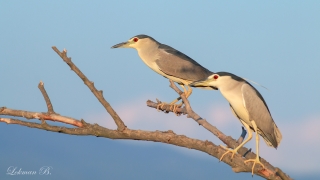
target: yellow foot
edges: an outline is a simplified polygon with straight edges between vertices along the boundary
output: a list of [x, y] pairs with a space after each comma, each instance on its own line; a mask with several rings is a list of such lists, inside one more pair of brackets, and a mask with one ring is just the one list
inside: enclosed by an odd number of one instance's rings
[[165, 110], [163, 109], [165, 105], [170, 106], [169, 109], [174, 112], [177, 108], [181, 106], [180, 104], [180, 106], [175, 104], [171, 104], [170, 102], [170, 104], [165, 102], [158, 101], [158, 104], [156, 108], [158, 112], [161, 110]]
[[179, 104], [175, 104], [175, 101], [171, 102], [170, 104], [168, 103], [162, 102], [157, 99], [158, 104], [156, 108], [159, 113], [160, 110], [164, 110], [163, 109], [165, 105], [169, 105], [170, 107], [169, 106], [170, 111], [171, 111], [177, 115], [178, 116], [182, 114], [178, 112], [177, 113], [177, 109], [181, 107], [183, 104], [183, 102]]
[[252, 177], [253, 175], [253, 169], [254, 171], [255, 164], [260, 164], [264, 169], [264, 165], [260, 162], [258, 155], [255, 159], [251, 159], [244, 161], [245, 163], [249, 162], [253, 162], [252, 171]]
[[230, 149], [221, 145], [219, 145], [227, 151], [221, 156], [220, 161], [221, 161], [226, 154], [231, 153], [232, 153], [231, 158], [232, 159], [234, 155], [235, 154], [236, 154], [238, 149], [237, 148], [235, 149]]
[[157, 109], [158, 112], [163, 109], [163, 106], [169, 104], [164, 102], [159, 102], [156, 109]]
[[[182, 115], [180, 114], [182, 113], [177, 112], [177, 109], [181, 107], [183, 104], [184, 103], [179, 103], [181, 104], [169, 104], [171, 105], [170, 110], [172, 110], [172, 112], [176, 114], [178, 116]], [[173, 109], [171, 109], [172, 106]]]

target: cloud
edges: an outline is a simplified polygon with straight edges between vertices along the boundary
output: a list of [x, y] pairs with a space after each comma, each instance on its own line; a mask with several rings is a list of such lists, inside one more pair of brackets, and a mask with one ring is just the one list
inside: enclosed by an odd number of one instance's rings
[[216, 125], [217, 126], [222, 127], [226, 127], [235, 122], [233, 121], [236, 120], [237, 120], [233, 115], [229, 107], [219, 106], [220, 105], [215, 105], [210, 108], [209, 117], [211, 119], [211, 123]]

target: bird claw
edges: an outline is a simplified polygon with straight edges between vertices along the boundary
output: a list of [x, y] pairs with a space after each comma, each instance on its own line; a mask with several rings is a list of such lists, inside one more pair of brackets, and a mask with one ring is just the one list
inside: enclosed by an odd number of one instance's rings
[[[172, 112], [175, 113], [176, 116], [180, 116], [181, 114], [181, 112], [177, 112], [177, 109], [181, 107], [182, 106], [182, 102], [181, 104], [176, 105], [178, 104], [172, 104], [171, 107], [173, 107]], [[171, 108], [170, 109], [171, 111]]]
[[230, 153], [232, 153], [231, 158], [232, 159], [234, 155], [235, 154], [236, 154], [238, 149], [236, 148], [237, 149], [232, 149], [232, 150], [226, 147], [220, 145], [220, 147], [224, 148], [226, 151], [221, 157], [219, 160], [220, 161], [222, 161], [223, 157], [227, 154]]
[[[164, 102], [158, 101], [157, 107], [156, 108], [159, 113], [160, 109], [162, 111], [164, 111], [164, 107], [165, 105], [172, 105]], [[171, 106], [170, 106], [170, 110], [171, 110]], [[166, 112], [168, 112], [167, 110]]]
[[163, 109], [163, 106], [167, 103], [164, 103], [160, 101], [157, 106], [156, 108], [158, 112]]
[[256, 164], [260, 164], [263, 168], [264, 170], [265, 167], [260, 161], [258, 157], [254, 159], [245, 160], [244, 162], [246, 163], [251, 162], [253, 162], [252, 171], [252, 177], [253, 175], [254, 168]]
[[158, 112], [161, 110], [163, 111], [165, 109], [163, 109], [165, 105], [170, 105], [169, 109], [178, 116], [182, 115], [181, 114], [180, 112], [177, 112], [177, 109], [181, 107], [182, 107], [183, 103], [177, 104], [172, 103], [168, 104], [169, 103], [162, 102], [157, 99], [158, 103], [156, 108]]

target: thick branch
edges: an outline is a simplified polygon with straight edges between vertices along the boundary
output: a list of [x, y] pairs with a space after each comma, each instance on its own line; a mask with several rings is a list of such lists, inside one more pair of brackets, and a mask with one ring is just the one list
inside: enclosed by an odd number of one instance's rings
[[88, 80], [88, 78], [81, 72], [79, 68], [75, 66], [75, 65], [71, 60], [71, 58], [67, 57], [67, 51], [65, 50], [61, 52], [54, 46], [52, 48], [70, 67], [83, 81], [88, 87], [91, 91], [96, 97], [99, 101], [104, 107], [114, 120], [117, 126], [119, 131], [123, 131], [126, 127], [124, 123], [118, 115], [113, 109], [108, 102], [104, 99], [102, 91], [98, 91], [94, 86], [94, 83]]
[[[207, 153], [217, 158], [221, 156], [224, 152], [224, 149], [208, 141], [203, 141], [187, 137], [183, 135], [177, 135], [171, 130], [163, 132], [159, 131], [154, 131], [132, 130], [127, 128], [123, 131], [113, 130], [106, 128], [100, 126], [96, 124], [92, 125], [83, 121], [74, 120], [84, 125], [82, 128], [70, 128], [55, 126], [48, 125], [44, 120], [41, 124], [35, 123], [22, 121], [17, 119], [4, 118], [0, 118], [0, 122], [4, 122], [10, 124], [17, 124], [25, 126], [32, 128], [36, 128], [45, 130], [55, 132], [63, 133], [73, 135], [90, 135], [98, 137], [103, 137], [113, 139], [125, 139], [140, 140], [158, 142], [166, 143], [197, 150]], [[234, 168], [241, 169], [242, 172], [251, 172], [251, 166], [243, 163], [243, 158], [240, 156], [235, 156], [232, 160], [229, 158], [224, 158], [222, 161]], [[275, 179], [279, 180], [280, 178], [274, 174], [273, 174], [271, 170], [263, 170], [265, 171], [262, 176], [269, 179]]]
[[277, 175], [278, 175], [284, 180], [292, 180], [289, 176], [284, 173], [280, 168], [276, 168]]

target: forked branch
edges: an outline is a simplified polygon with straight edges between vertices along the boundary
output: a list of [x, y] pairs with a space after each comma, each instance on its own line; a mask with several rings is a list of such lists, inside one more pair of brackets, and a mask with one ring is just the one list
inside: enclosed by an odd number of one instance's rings
[[117, 126], [119, 131], [124, 131], [126, 127], [124, 123], [118, 115], [113, 109], [108, 102], [104, 99], [103, 95], [103, 91], [98, 91], [94, 86], [94, 82], [88, 80], [88, 79], [80, 70], [71, 60], [71, 58], [67, 57], [67, 51], [65, 48], [61, 53], [54, 45], [52, 48], [70, 67], [83, 81], [88, 87], [91, 91], [96, 97], [99, 101], [104, 107], [114, 120]]

